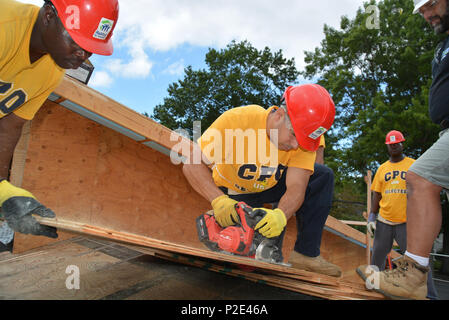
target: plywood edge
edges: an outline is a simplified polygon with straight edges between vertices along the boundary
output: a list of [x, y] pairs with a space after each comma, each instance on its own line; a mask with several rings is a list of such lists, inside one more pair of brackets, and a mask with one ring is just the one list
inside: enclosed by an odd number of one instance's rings
[[104, 95], [93, 89], [67, 76], [65, 76], [60, 84], [53, 92], [59, 97], [57, 101], [60, 104], [67, 100], [97, 115], [115, 123], [133, 132], [138, 135], [142, 136], [141, 142], [155, 142], [166, 148], [170, 149], [178, 145], [189, 148], [192, 142], [166, 127]]
[[[293, 274], [305, 276], [316, 276], [314, 273], [297, 269], [290, 267], [258, 261], [250, 258], [234, 255], [216, 252], [205, 249], [191, 247], [152, 238], [135, 234], [113, 230], [96, 226], [56, 218], [52, 219], [47, 218], [35, 217], [39, 222], [45, 225], [52, 226], [62, 230], [70, 231], [82, 234], [105, 238], [111, 240], [140, 246], [147, 247], [185, 254], [193, 255], [216, 260], [246, 265], [263, 269], [289, 274]], [[333, 282], [338, 281], [338, 279], [330, 276], [320, 275], [321, 280], [325, 278]]]
[[[328, 216], [325, 226], [334, 231], [341, 236], [343, 236], [353, 240], [357, 243], [366, 246], [367, 242], [367, 239], [365, 234], [339, 220], [332, 216]], [[396, 258], [401, 255], [392, 249], [391, 254], [392, 258]], [[370, 247], [372, 248], [373, 239], [370, 239]]]
[[329, 228], [338, 232], [339, 233], [356, 241], [363, 244], [366, 244], [366, 239], [365, 235], [361, 232], [357, 230], [342, 222], [334, 217], [330, 216], [329, 215], [327, 219], [325, 225]]

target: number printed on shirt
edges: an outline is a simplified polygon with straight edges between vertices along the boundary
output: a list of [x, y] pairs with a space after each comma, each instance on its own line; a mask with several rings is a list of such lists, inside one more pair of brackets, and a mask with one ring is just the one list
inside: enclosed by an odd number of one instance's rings
[[0, 82], [0, 95], [7, 95], [0, 98], [0, 111], [4, 114], [8, 114], [14, 111], [26, 102], [27, 94], [21, 89], [12, 90], [13, 84], [1, 81]]

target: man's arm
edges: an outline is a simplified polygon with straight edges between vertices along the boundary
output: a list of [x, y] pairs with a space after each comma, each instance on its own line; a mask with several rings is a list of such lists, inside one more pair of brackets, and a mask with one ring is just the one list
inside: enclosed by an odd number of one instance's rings
[[[183, 165], [183, 172], [186, 178], [195, 191], [199, 193], [202, 197], [206, 199], [211, 203], [214, 213], [214, 217], [220, 226], [225, 227], [233, 225], [240, 220], [234, 206], [238, 203], [226, 195], [216, 186], [213, 180], [212, 174], [205, 162], [207, 160], [201, 152], [202, 158], [202, 162], [197, 164], [190, 161]], [[198, 145], [194, 143], [194, 151], [190, 154], [190, 159], [194, 159], [193, 154], [201, 151]]]
[[10, 228], [18, 232], [26, 234], [42, 235], [53, 238], [57, 238], [56, 228], [40, 225], [32, 216], [33, 213], [44, 217], [52, 218], [56, 215], [49, 209], [40, 204], [31, 193], [26, 190], [16, 187], [11, 184], [6, 180], [9, 175], [9, 170], [14, 151], [18, 141], [19, 141], [25, 120], [13, 114], [0, 118], [0, 206], [3, 214]]
[[286, 226], [288, 219], [303, 205], [306, 190], [312, 171], [293, 167], [289, 167], [287, 172], [286, 183], [287, 190], [281, 198], [277, 208], [273, 210], [262, 208], [256, 208], [256, 210], [261, 210], [265, 212], [265, 216], [261, 219], [255, 227], [262, 235], [268, 238], [276, 237], [280, 235]]
[[10, 114], [0, 119], [0, 179], [7, 179], [9, 175], [9, 170], [14, 151], [17, 144], [20, 138], [23, 126], [26, 121], [23, 119], [13, 114]]
[[379, 204], [382, 197], [381, 193], [374, 191], [373, 192], [372, 203], [371, 212], [374, 213], [378, 213], [380, 208], [380, 206]]
[[[224, 194], [215, 184], [213, 180], [211, 171], [208, 167], [204, 161], [205, 158], [200, 149], [198, 145], [195, 142], [193, 149], [191, 153], [189, 161], [183, 165], [183, 172], [186, 178], [194, 190], [207, 200], [211, 202], [218, 197], [224, 195]], [[194, 158], [194, 152], [201, 152], [202, 157], [202, 161], [198, 164], [192, 163]]]
[[368, 233], [372, 236], [374, 236], [374, 232], [376, 229], [376, 225], [377, 215], [379, 211], [380, 206], [379, 204], [382, 197], [381, 193], [374, 191], [373, 190], [372, 196], [372, 200], [371, 211], [368, 216], [367, 229]]
[[319, 164], [324, 165], [324, 148], [325, 147], [321, 146], [317, 149], [316, 154], [316, 158], [315, 162]]
[[310, 176], [312, 173], [310, 170], [302, 169], [301, 168], [289, 167], [287, 171], [286, 181], [286, 185], [287, 189], [286, 191], [280, 200], [278, 207], [283, 211], [285, 215], [287, 220], [296, 213], [296, 212], [302, 205], [304, 201], [306, 189], [309, 181]]

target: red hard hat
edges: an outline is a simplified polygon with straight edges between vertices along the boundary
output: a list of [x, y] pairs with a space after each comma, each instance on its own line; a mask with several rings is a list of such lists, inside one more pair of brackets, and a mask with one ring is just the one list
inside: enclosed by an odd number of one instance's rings
[[72, 38], [80, 47], [89, 52], [102, 55], [111, 55], [113, 52], [113, 46], [111, 38], [114, 29], [117, 23], [119, 12], [119, 7], [118, 0], [51, 0], [57, 11], [58, 15], [64, 26]]
[[405, 139], [402, 133], [396, 130], [392, 130], [386, 135], [386, 139], [385, 144], [394, 144], [399, 143], [405, 141]]
[[328, 131], [334, 122], [335, 114], [335, 105], [328, 91], [321, 86], [316, 84], [304, 84], [306, 85], [292, 86], [288, 87], [284, 93], [283, 98], [287, 107], [288, 114], [290, 118], [298, 143], [302, 148], [311, 151], [315, 151], [318, 149], [321, 135]]

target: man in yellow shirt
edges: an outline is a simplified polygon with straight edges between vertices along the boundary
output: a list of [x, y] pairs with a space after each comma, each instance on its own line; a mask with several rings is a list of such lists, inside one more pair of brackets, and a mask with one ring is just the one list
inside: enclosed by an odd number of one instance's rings
[[372, 258], [372, 264], [377, 266], [381, 271], [384, 270], [387, 254], [391, 251], [394, 239], [398, 243], [402, 252], [406, 251], [406, 210], [407, 200], [406, 175], [409, 168], [415, 160], [408, 157], [404, 156], [402, 142], [405, 140], [401, 132], [394, 130], [388, 133], [386, 137], [386, 144], [390, 158], [379, 167], [375, 175], [371, 189], [373, 192], [373, 198], [372, 211], [369, 216], [368, 229], [371, 235], [375, 235], [374, 240]]
[[[278, 239], [278, 245], [281, 246], [287, 220], [295, 214], [297, 219], [298, 237], [289, 261], [294, 267], [339, 277], [341, 273], [340, 268], [324, 260], [320, 255], [321, 236], [331, 205], [333, 190], [333, 173], [329, 168], [315, 163], [315, 158], [321, 135], [331, 127], [335, 114], [334, 104], [328, 92], [319, 85], [309, 84], [286, 88], [280, 107], [273, 106], [267, 110], [256, 105], [234, 108], [223, 113], [204, 133], [198, 141], [197, 152], [201, 152], [201, 163], [193, 162], [195, 150], [183, 165], [183, 172], [194, 189], [211, 203], [216, 221], [223, 227], [234, 225], [238, 218], [235, 208], [237, 202], [242, 201], [251, 206], [265, 211], [267, 215], [254, 227], [265, 237]], [[262, 208], [265, 203], [278, 203], [277, 208], [273, 209]]]
[[111, 36], [117, 22], [119, 9], [117, 0], [46, 0], [42, 7], [21, 3], [11, 0], [0, 0], [0, 208], [10, 228], [18, 232], [57, 237], [56, 229], [38, 224], [31, 214], [36, 214], [47, 217], [55, 217], [54, 213], [40, 203], [30, 192], [14, 186], [7, 181], [13, 153], [20, 136], [23, 125], [27, 120], [31, 120], [48, 96], [58, 85], [64, 74], [64, 69], [75, 69], [94, 53], [111, 56], [113, 50]]

